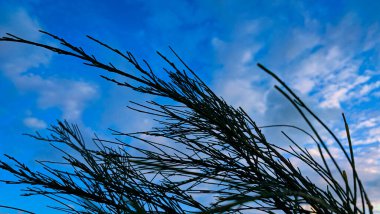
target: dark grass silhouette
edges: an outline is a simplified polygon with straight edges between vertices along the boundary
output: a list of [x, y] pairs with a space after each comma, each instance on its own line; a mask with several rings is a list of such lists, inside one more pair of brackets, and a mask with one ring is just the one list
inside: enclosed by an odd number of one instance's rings
[[[320, 157], [313, 157], [309, 151], [283, 132], [292, 145], [288, 148], [280, 148], [276, 142], [268, 142], [261, 129], [249, 115], [241, 108], [234, 108], [219, 97], [194, 73], [173, 50], [172, 52], [183, 68], [179, 67], [159, 52], [156, 53], [167, 63], [168, 82], [157, 76], [145, 59], [140, 62], [129, 52], [124, 53], [90, 36], [88, 38], [128, 61], [139, 73], [134, 74], [119, 69], [112, 64], [101, 61], [84, 50], [50, 33], [40, 31], [61, 43], [61, 48], [31, 41], [10, 34], [0, 39], [0, 41], [27, 44], [40, 47], [56, 53], [81, 59], [86, 64], [117, 75], [117, 80], [106, 75], [101, 77], [120, 86], [132, 89], [138, 92], [168, 98], [177, 104], [168, 104], [150, 101], [144, 104], [132, 102], [131, 109], [153, 115], [160, 125], [149, 131], [133, 133], [123, 133], [112, 129], [116, 140], [108, 140], [95, 137], [92, 142], [86, 142], [82, 136], [78, 127], [65, 121], [59, 121], [49, 128], [50, 135], [44, 136], [38, 133], [31, 136], [37, 140], [48, 142], [64, 154], [62, 162], [37, 161], [44, 166], [45, 171], [35, 171], [11, 156], [5, 155], [10, 161], [0, 160], [0, 168], [15, 176], [14, 180], [2, 181], [11, 184], [29, 184], [24, 196], [43, 195], [57, 202], [61, 206], [53, 208], [69, 213], [237, 213], [253, 210], [269, 213], [280, 211], [287, 213], [373, 213], [371, 204], [357, 173], [349, 129], [343, 114], [348, 142], [342, 143], [317, 115], [277, 76], [262, 65], [258, 64], [261, 69], [278, 81], [279, 86], [274, 86], [298, 111], [309, 127], [302, 128], [289, 125], [278, 125], [296, 128], [309, 135], [317, 147]], [[349, 165], [349, 169], [343, 169], [332, 155], [321, 134], [325, 130], [339, 147]], [[300, 169], [289, 160], [290, 156], [309, 166], [323, 184], [318, 186]], [[144, 146], [117, 140], [118, 136], [126, 136], [140, 141]], [[164, 138], [169, 144], [154, 140], [154, 136]], [[76, 154], [61, 149], [62, 145], [70, 147]], [[88, 148], [89, 143], [95, 143], [96, 149]], [[61, 166], [56, 164], [65, 164], [65, 171]], [[312, 133], [307, 133], [305, 129], [310, 129]], [[204, 198], [209, 197], [209, 204]]]

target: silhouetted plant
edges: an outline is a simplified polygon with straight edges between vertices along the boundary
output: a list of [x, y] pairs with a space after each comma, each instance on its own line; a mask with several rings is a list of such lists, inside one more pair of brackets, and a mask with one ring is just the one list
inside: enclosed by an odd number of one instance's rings
[[[13, 157], [6, 155], [12, 163], [0, 161], [0, 168], [16, 176], [15, 180], [2, 181], [11, 184], [28, 184], [25, 195], [43, 195], [61, 204], [57, 209], [69, 213], [236, 213], [253, 210], [271, 213], [277, 210], [287, 213], [372, 213], [372, 206], [357, 173], [349, 129], [343, 114], [348, 142], [348, 149], [313, 111], [278, 77], [271, 71], [259, 64], [260, 68], [278, 81], [280, 85], [274, 87], [291, 102], [311, 129], [310, 135], [303, 129], [289, 125], [281, 125], [298, 129], [309, 135], [318, 148], [320, 157], [314, 157], [304, 148], [284, 132], [283, 133], [291, 143], [290, 148], [282, 148], [275, 142], [268, 142], [261, 129], [242, 108], [234, 108], [213, 92], [183, 61], [172, 49], [172, 52], [181, 63], [184, 69], [180, 68], [158, 51], [157, 53], [170, 67], [165, 70], [169, 77], [168, 82], [158, 77], [146, 61], [138, 62], [130, 52], [124, 53], [90, 36], [88, 38], [122, 57], [135, 67], [140, 74], [136, 75], [119, 69], [112, 64], [103, 62], [61, 38], [49, 33], [40, 31], [63, 44], [61, 48], [31, 41], [9, 34], [5, 37], [0, 38], [2, 42], [16, 42], [41, 47], [57, 53], [81, 59], [86, 65], [93, 66], [118, 75], [118, 80], [105, 76], [101, 77], [120, 86], [130, 88], [138, 92], [168, 98], [176, 103], [175, 105], [151, 101], [144, 104], [132, 102], [131, 109], [155, 116], [159, 124], [150, 131], [131, 133], [123, 133], [112, 129], [114, 136], [127, 136], [149, 146], [140, 146], [133, 143], [126, 143], [119, 139], [111, 140], [96, 138], [92, 139], [97, 149], [90, 149], [82, 136], [78, 127], [65, 121], [60, 121], [49, 128], [50, 135], [44, 136], [38, 133], [30, 136], [38, 140], [49, 142], [64, 154], [62, 163], [43, 161], [37, 161], [44, 167], [44, 171], [34, 171]], [[349, 164], [350, 169], [343, 169], [331, 153], [321, 133], [326, 130], [338, 146]], [[297, 159], [310, 167], [322, 183], [318, 185], [306, 176], [304, 172], [291, 162], [290, 158]], [[76, 154], [61, 148], [61, 144], [70, 147]], [[200, 196], [208, 196], [210, 201], [201, 201]], [[154, 137], [164, 138], [168, 143], [157, 141]], [[66, 168], [55, 165], [64, 163], [72, 169]]]

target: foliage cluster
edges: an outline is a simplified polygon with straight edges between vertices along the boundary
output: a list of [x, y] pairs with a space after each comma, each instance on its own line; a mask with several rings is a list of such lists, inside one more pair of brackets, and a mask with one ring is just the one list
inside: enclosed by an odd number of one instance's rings
[[[117, 79], [104, 75], [103, 78], [120, 86], [142, 93], [168, 98], [176, 104], [168, 104], [151, 101], [143, 104], [132, 102], [131, 109], [155, 116], [159, 125], [148, 131], [133, 133], [125, 133], [112, 129], [115, 140], [108, 140], [95, 137], [92, 142], [86, 142], [77, 126], [64, 121], [59, 121], [49, 129], [50, 135], [44, 136], [38, 133], [31, 136], [40, 141], [48, 142], [63, 153], [63, 162], [39, 161], [45, 171], [35, 171], [11, 156], [5, 155], [11, 161], [0, 161], [0, 168], [14, 175], [16, 179], [4, 181], [9, 184], [28, 184], [25, 195], [43, 195], [61, 204], [56, 209], [69, 213], [241, 213], [251, 210], [273, 213], [277, 210], [288, 213], [372, 213], [372, 206], [356, 170], [354, 155], [348, 126], [343, 114], [348, 143], [342, 143], [320, 118], [277, 76], [262, 65], [258, 64], [261, 69], [278, 81], [279, 85], [275, 87], [297, 110], [308, 125], [311, 133], [307, 132], [303, 129], [289, 125], [281, 125], [295, 128], [309, 135], [318, 149], [320, 157], [314, 157], [300, 142], [296, 142], [283, 131], [284, 136], [292, 143], [288, 149], [277, 146], [275, 142], [268, 142], [259, 125], [241, 108], [234, 108], [210, 89], [172, 49], [172, 52], [181, 64], [182, 69], [159, 52], [156, 53], [167, 63], [168, 68], [164, 68], [169, 77], [167, 81], [157, 76], [145, 59], [140, 62], [129, 52], [124, 53], [90, 36], [88, 38], [122, 57], [133, 66], [138, 73], [128, 72], [119, 69], [111, 63], [102, 62], [84, 50], [50, 33], [40, 31], [61, 43], [61, 47], [52, 46], [24, 39], [11, 34], [1, 38], [0, 41], [21, 43], [40, 47], [56, 53], [80, 59], [86, 64], [117, 75]], [[321, 131], [327, 131], [338, 146], [349, 164], [350, 169], [343, 169], [331, 153], [325, 139], [320, 135]], [[324, 185], [317, 185], [300, 169], [291, 162], [289, 158], [296, 158], [311, 168]], [[119, 138], [126, 136], [140, 141], [144, 146], [124, 142]], [[63, 150], [62, 145], [70, 147], [76, 154]], [[69, 166], [71, 170], [61, 170], [60, 163]], [[90, 149], [89, 144], [95, 144], [97, 149]], [[156, 138], [166, 139], [164, 143]]]

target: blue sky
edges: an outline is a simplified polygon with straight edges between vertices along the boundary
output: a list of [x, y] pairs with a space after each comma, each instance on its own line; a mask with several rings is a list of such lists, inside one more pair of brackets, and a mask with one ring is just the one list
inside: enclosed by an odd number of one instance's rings
[[[380, 128], [380, 42], [380, 1], [374, 1], [257, 1], [205, 1], [98, 1], [94, 0], [72, 1], [49, 1], [45, 0], [15, 1], [0, 1], [0, 36], [8, 32], [33, 40], [54, 44], [52, 40], [37, 32], [42, 29], [58, 35], [93, 52], [98, 56], [124, 69], [128, 69], [127, 63], [88, 41], [84, 35], [91, 35], [117, 48], [131, 51], [139, 58], [146, 58], [160, 74], [163, 64], [154, 52], [158, 50], [170, 55], [168, 45], [172, 46], [195, 71], [221, 96], [235, 106], [242, 106], [260, 124], [264, 125], [277, 123], [302, 124], [301, 120], [281, 96], [273, 90], [274, 81], [256, 67], [258, 61], [277, 73], [344, 138], [341, 113], [345, 112], [352, 130], [359, 169], [376, 209], [380, 213]], [[22, 45], [1, 43], [0, 48], [0, 134], [1, 138], [0, 151], [17, 157], [31, 165], [34, 159], [59, 158], [59, 154], [43, 143], [34, 141], [20, 134], [43, 130], [57, 119], [65, 119], [78, 124], [86, 134], [96, 133], [107, 136], [107, 128], [112, 127], [126, 132], [149, 128], [153, 124], [150, 118], [133, 112], [125, 108], [129, 100], [140, 101], [156, 98], [140, 95], [113, 85], [99, 78], [101, 71], [82, 65], [80, 61], [52, 54], [43, 50]], [[0, 185], [0, 205], [20, 205], [24, 208], [40, 213], [52, 213], [43, 208], [45, 201], [38, 203], [38, 199], [18, 197], [18, 188]]]

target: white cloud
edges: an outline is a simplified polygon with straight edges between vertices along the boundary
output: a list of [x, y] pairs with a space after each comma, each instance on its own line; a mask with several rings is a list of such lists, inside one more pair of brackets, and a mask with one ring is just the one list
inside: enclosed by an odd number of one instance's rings
[[[372, 92], [378, 88], [380, 83], [375, 79], [378, 74], [376, 71], [371, 73], [361, 70], [363, 65], [366, 63], [366, 58], [362, 55], [365, 51], [375, 48], [378, 41], [368, 41], [369, 33], [378, 35], [380, 33], [372, 31], [368, 32], [359, 25], [353, 16], [349, 16], [344, 19], [336, 26], [329, 26], [327, 35], [320, 35], [320, 47], [316, 50], [305, 55], [298, 66], [295, 66], [295, 72], [290, 74], [291, 85], [295, 85], [300, 92], [319, 101], [319, 107], [327, 109], [342, 109], [342, 105], [353, 107], [358, 104], [367, 100], [372, 96]], [[351, 131], [353, 143], [355, 147], [356, 161], [359, 173], [373, 202], [379, 201], [380, 195], [378, 191], [380, 176], [380, 158], [379, 154], [380, 132], [380, 122], [377, 117], [372, 118], [367, 115], [358, 121], [351, 121], [352, 126]], [[340, 160], [338, 164], [345, 165], [348, 161]], [[339, 129], [342, 136], [345, 134], [341, 125]], [[365, 115], [365, 109], [358, 113]], [[294, 67], [287, 69], [291, 71]]]
[[23, 80], [19, 79], [19, 81], [25, 82], [21, 86], [33, 90], [37, 90], [39, 94], [38, 103], [39, 107], [44, 108], [55, 107], [59, 107], [63, 112], [63, 118], [72, 121], [77, 121], [81, 118], [81, 114], [86, 104], [86, 102], [92, 100], [97, 94], [97, 89], [95, 85], [91, 84], [81, 81], [75, 81], [60, 79], [41, 79], [39, 76], [34, 78], [27, 78]]
[[[320, 107], [327, 108], [341, 108], [343, 103], [351, 103], [354, 98], [356, 104], [365, 101], [372, 91], [376, 90], [380, 85], [377, 81], [373, 81], [375, 76], [366, 72], [361, 72], [361, 67], [365, 62], [366, 58], [360, 55], [368, 50], [377, 46], [379, 40], [368, 40], [375, 35], [379, 35], [379, 32], [375, 32], [376, 27], [374, 26], [368, 32], [358, 24], [358, 20], [353, 15], [349, 14], [336, 25], [327, 25], [326, 29], [326, 33], [319, 34], [319, 38], [313, 38], [310, 42], [319, 41], [317, 50], [306, 52], [302, 58], [297, 58], [294, 66], [290, 66], [286, 70], [292, 71], [289, 78], [291, 85], [303, 94], [311, 95], [320, 101]], [[307, 35], [311, 32], [299, 32]]]
[[223, 97], [230, 104], [236, 107], [243, 107], [248, 112], [257, 112], [262, 113], [266, 111], [265, 104], [261, 101], [265, 99], [266, 90], [253, 83], [261, 80], [262, 73], [255, 73], [256, 66], [251, 64], [250, 64], [261, 47], [253, 38], [260, 32], [259, 29], [262, 24], [260, 21], [247, 21], [236, 27], [235, 37], [232, 42], [223, 41], [221, 38], [212, 38], [212, 44], [216, 51], [219, 60], [223, 67], [219, 71], [215, 72], [215, 77], [214, 86], [217, 94]]
[[261, 98], [265, 98], [262, 90], [252, 85], [253, 80], [250, 78], [242, 79], [244, 78], [238, 78], [236, 79], [230, 79], [223, 82], [218, 94], [220, 94], [226, 99], [227, 99], [229, 103], [237, 107], [239, 106], [243, 108], [243, 109], [247, 109], [251, 111], [253, 110], [262, 114], [266, 111], [266, 107], [264, 101], [257, 101]]
[[378, 142], [380, 142], [380, 125], [379, 127], [373, 128], [369, 130], [369, 132], [370, 136], [375, 137], [377, 137]]
[[47, 125], [44, 121], [34, 117], [28, 117], [23, 120], [24, 125], [25, 125], [30, 128], [35, 129], [44, 129], [48, 126]]
[[367, 120], [359, 122], [356, 126], [356, 128], [362, 128], [362, 127], [366, 128], [370, 127], [374, 127], [377, 123], [376, 124], [377, 120], [374, 118], [370, 118]]
[[[320, 93], [321, 93], [323, 97], [323, 100], [320, 104], [321, 107], [328, 108], [341, 108], [341, 103], [343, 102], [352, 100], [353, 97], [356, 97], [356, 90], [358, 90], [358, 86], [366, 82], [371, 78], [367, 76], [353, 75], [352, 79], [351, 81], [351, 77], [349, 78], [344, 79], [339, 77], [336, 77], [341, 83], [334, 84], [330, 83], [323, 88]], [[341, 70], [340, 72], [346, 72], [345, 70]], [[350, 84], [346, 84], [347, 82], [351, 82]], [[365, 95], [367, 94], [362, 94]]]
[[363, 86], [360, 90], [358, 94], [358, 96], [361, 96], [366, 95], [373, 91], [374, 90], [379, 88], [380, 86], [380, 81], [377, 81], [373, 83], [369, 83], [365, 85], [363, 85]]
[[[82, 81], [78, 81], [72, 80], [41, 76], [37, 73], [27, 73], [29, 69], [48, 65], [52, 55], [50, 52], [42, 49], [20, 44], [2, 42], [0, 54], [0, 71], [21, 90], [38, 94], [38, 104], [40, 108], [59, 107], [63, 113], [63, 118], [72, 121], [79, 121], [83, 110], [89, 100], [93, 99], [97, 94], [97, 87], [93, 84]], [[27, 38], [35, 41], [46, 42], [41, 37], [42, 34], [37, 31], [41, 28], [37, 20], [33, 19], [24, 9], [18, 8], [13, 13], [5, 12], [0, 21], [1, 28], [0, 33], [3, 37], [7, 32]]]
[[[365, 51], [376, 48], [379, 43], [379, 29], [375, 24], [369, 29], [362, 28], [353, 15], [348, 15], [335, 25], [325, 24], [310, 20], [312, 25], [303, 29], [295, 29], [289, 32], [283, 32], [283, 36], [273, 43], [279, 45], [269, 52], [275, 54], [268, 57], [268, 66], [278, 68], [287, 83], [301, 93], [303, 98], [322, 119], [335, 122], [331, 124], [341, 138], [345, 139], [345, 132], [340, 114], [343, 110], [342, 105], [351, 107], [367, 100], [372, 96], [376, 97], [380, 83], [376, 79], [379, 73], [375, 68], [372, 72], [362, 71], [366, 64]], [[225, 67], [217, 71], [215, 84], [218, 94], [222, 95], [231, 104], [244, 107], [256, 121], [260, 120], [266, 124], [283, 122], [287, 124], [304, 126], [300, 117], [286, 101], [267, 91], [268, 87], [258, 83], [256, 70], [250, 63], [257, 59], [257, 54], [262, 46], [256, 39], [258, 35], [267, 33], [259, 27], [247, 31], [237, 30], [230, 41], [214, 38], [212, 42], [218, 55], [220, 63]], [[380, 185], [380, 158], [379, 154], [380, 132], [380, 119], [366, 116], [361, 120], [350, 122], [358, 169], [372, 200], [377, 203], [380, 199], [380, 193], [377, 191]], [[347, 161], [342, 159], [342, 154], [328, 141], [332, 150], [342, 166], [347, 166]], [[283, 137], [273, 132], [266, 132], [273, 142], [284, 142]], [[302, 142], [302, 136], [296, 132], [290, 132], [294, 137]], [[236, 29], [243, 29], [245, 24], [240, 24]], [[311, 147], [313, 154], [317, 156], [316, 150]], [[261, 26], [259, 22], [255, 26]]]
[[[352, 118], [348, 121], [351, 134], [352, 141], [354, 146], [360, 146], [370, 150], [377, 147], [376, 144], [380, 143], [380, 117], [377, 112], [371, 113], [364, 111], [362, 111], [352, 114]], [[345, 133], [344, 129], [341, 131]]]
[[[37, 49], [30, 46], [1, 42], [0, 61], [0, 69], [8, 76], [14, 76], [20, 74], [24, 72], [28, 69], [48, 64], [51, 57], [50, 53], [41, 49]], [[20, 8], [15, 8], [11, 14], [9, 11], [4, 11], [0, 10], [2, 14], [0, 21], [0, 35], [4, 37], [6, 33], [11, 33], [16, 35], [20, 35], [24, 36], [28, 39], [39, 41], [41, 40], [41, 34], [37, 31], [40, 29], [40, 25], [37, 20], [31, 18], [25, 10]]]

